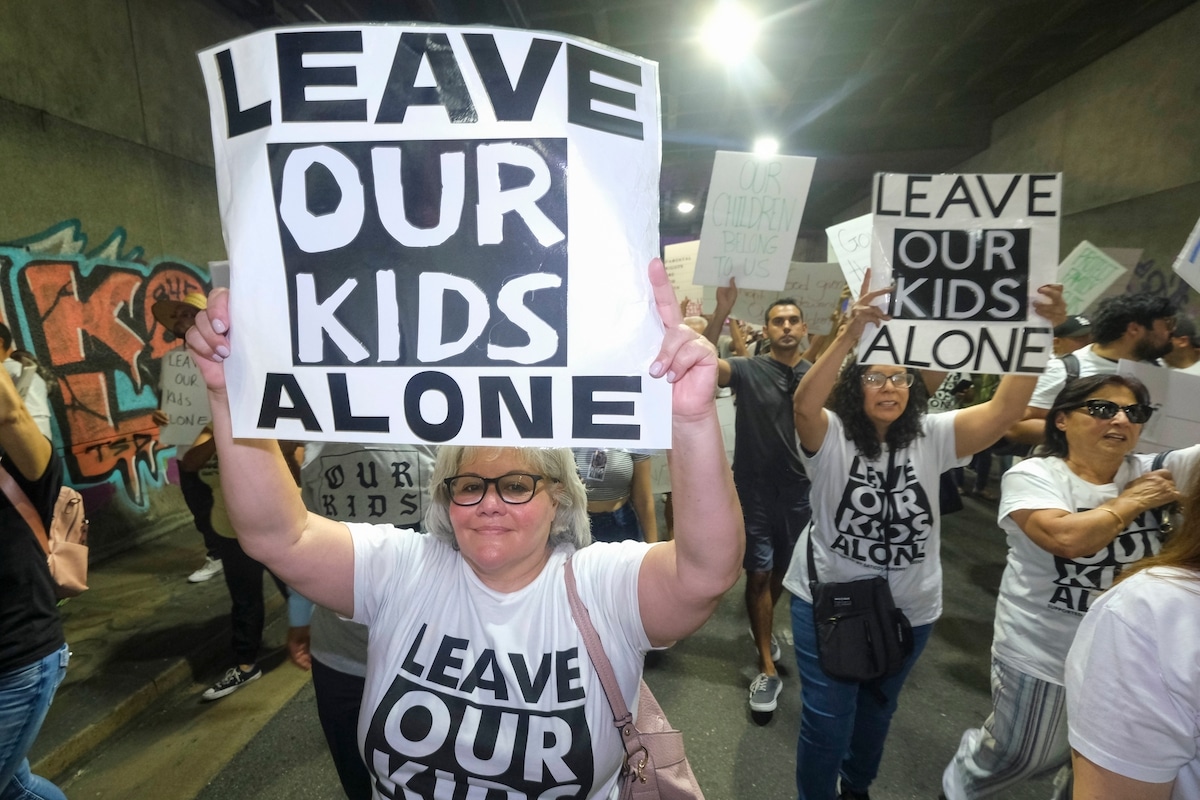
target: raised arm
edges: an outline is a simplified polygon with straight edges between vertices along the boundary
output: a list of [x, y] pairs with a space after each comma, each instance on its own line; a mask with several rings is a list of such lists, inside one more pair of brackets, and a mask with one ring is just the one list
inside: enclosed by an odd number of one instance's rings
[[231, 522], [245, 551], [306, 597], [347, 617], [353, 612], [353, 550], [349, 530], [344, 525], [306, 511], [291, 472], [277, 443], [271, 440], [233, 439], [223, 361], [230, 355], [229, 295], [226, 289], [217, 289], [210, 296], [207, 311], [201, 311], [186, 338], [206, 383], [212, 414], [213, 437], [220, 462], [221, 484]]
[[[716, 287], [716, 307], [711, 317], [703, 336], [715, 347], [718, 343], [720, 332], [724, 323], [736, 302], [738, 296], [738, 292], [734, 278], [730, 278], [728, 287]], [[717, 385], [723, 387], [728, 386], [731, 376], [731, 370], [727, 361], [723, 359], [718, 359], [718, 366]]]
[[[996, 392], [989, 401], [959, 411], [955, 419], [956, 454], [961, 457], [976, 453], [996, 442], [1025, 417], [1028, 403], [1038, 382], [1039, 375], [1017, 375], [1010, 374], [1002, 378]], [[1038, 289], [1043, 299], [1034, 302], [1035, 310], [1053, 325], [1060, 324], [1066, 317], [1066, 307], [1062, 297], [1062, 285], [1047, 285]]]
[[801, 379], [793, 396], [794, 423], [801, 446], [810, 453], [818, 450], [825, 437], [828, 426], [828, 417], [824, 406], [835, 384], [842, 364], [868, 323], [880, 324], [891, 318], [873, 303], [891, 291], [891, 286], [868, 293], [870, 274], [868, 269], [858, 301], [851, 308], [834, 338], [815, 363]]
[[714, 398], [718, 359], [713, 346], [683, 324], [661, 261], [655, 259], [650, 265], [650, 277], [665, 333], [661, 350], [649, 372], [672, 383], [672, 448], [668, 455], [675, 513], [674, 539], [651, 547], [642, 564], [638, 585], [642, 621], [652, 645], [666, 645], [695, 631], [711, 616], [723, 594], [734, 585], [740, 574], [744, 540], [741, 512], [725, 453]]
[[42, 434], [21, 398], [7, 370], [0, 369], [0, 416], [0, 447], [10, 468], [14, 467], [26, 480], [33, 481], [43, 477], [52, 454], [52, 447], [48, 439]]

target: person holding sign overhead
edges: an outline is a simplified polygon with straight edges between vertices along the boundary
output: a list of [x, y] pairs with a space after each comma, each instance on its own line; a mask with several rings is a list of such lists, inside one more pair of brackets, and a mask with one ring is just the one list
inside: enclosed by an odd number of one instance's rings
[[[797, 783], [801, 800], [863, 799], [877, 773], [888, 729], [905, 679], [924, 647], [941, 610], [939, 475], [997, 440], [1022, 415], [1036, 382], [1036, 375], [1007, 375], [989, 401], [964, 409], [928, 416], [926, 390], [916, 371], [902, 366], [843, 363], [869, 323], [884, 325], [890, 318], [879, 305], [893, 287], [870, 291], [869, 271], [858, 299], [832, 343], [801, 380], [794, 395], [794, 422], [805, 468], [811, 480], [812, 522], [793, 556], [784, 584], [792, 593], [792, 620], [803, 704], [797, 754]], [[912, 623], [911, 652], [894, 675], [863, 683], [830, 678], [821, 665], [810, 582], [844, 582], [879, 577], [886, 579], [896, 606]], [[1066, 315], [1060, 287], [1044, 286], [1035, 310], [1056, 324]]]
[[613, 796], [626, 754], [609, 705], [569, 606], [565, 581], [570, 568], [607, 653], [624, 699], [635, 704], [646, 651], [668, 645], [700, 628], [738, 577], [744, 534], [714, 401], [718, 359], [711, 345], [684, 325], [661, 261], [654, 259], [649, 272], [665, 336], [649, 374], [669, 381], [672, 391], [672, 485], [677, 501], [675, 540], [587, 545], [586, 493], [569, 448], [443, 446], [438, 453], [424, 535], [383, 525], [338, 522], [306, 511], [275, 442], [234, 438], [223, 361], [230, 353], [228, 292], [217, 289], [187, 339], [208, 385], [227, 507], [245, 548], [309, 599], [369, 627], [368, 666], [359, 733], [365, 763], [372, 774], [375, 796]]

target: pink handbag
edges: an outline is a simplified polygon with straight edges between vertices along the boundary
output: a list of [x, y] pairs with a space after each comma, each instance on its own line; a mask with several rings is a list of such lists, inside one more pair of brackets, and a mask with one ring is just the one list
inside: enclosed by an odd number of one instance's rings
[[88, 561], [89, 550], [87, 546], [88, 524], [81, 495], [71, 487], [61, 486], [48, 533], [40, 516], [20, 486], [4, 467], [0, 465], [0, 489], [23, 518], [38, 540], [47, 556], [48, 566], [59, 600], [76, 596], [87, 589]]
[[696, 780], [686, 756], [681, 732], [672, 728], [645, 681], [640, 681], [639, 714], [636, 726], [626, 705], [599, 636], [590, 622], [590, 616], [577, 591], [571, 558], [565, 562], [565, 581], [573, 618], [583, 636], [587, 651], [600, 680], [613, 713], [614, 725], [620, 733], [626, 752], [619, 782], [619, 800], [704, 800], [704, 796]]

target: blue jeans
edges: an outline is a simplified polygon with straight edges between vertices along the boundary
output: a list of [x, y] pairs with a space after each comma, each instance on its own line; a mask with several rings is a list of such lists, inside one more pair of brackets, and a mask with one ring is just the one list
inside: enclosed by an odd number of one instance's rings
[[865, 793], [876, 776], [883, 753], [884, 744], [902, 686], [925, 646], [932, 631], [932, 624], [913, 627], [913, 652], [899, 675], [867, 683], [848, 682], [830, 678], [820, 668], [812, 604], [793, 596], [791, 610], [796, 655], [801, 680], [802, 712], [797, 751], [797, 783], [800, 800], [836, 800], [837, 778], [841, 777], [843, 787]]
[[593, 541], [606, 542], [618, 542], [627, 540], [644, 541], [644, 535], [641, 530], [636, 513], [631, 502], [627, 502], [614, 512], [588, 513]]
[[60, 649], [29, 665], [0, 675], [0, 800], [65, 800], [65, 795], [49, 781], [31, 774], [27, 754], [36, 739], [57, 688], [65, 676], [69, 652], [64, 644]]

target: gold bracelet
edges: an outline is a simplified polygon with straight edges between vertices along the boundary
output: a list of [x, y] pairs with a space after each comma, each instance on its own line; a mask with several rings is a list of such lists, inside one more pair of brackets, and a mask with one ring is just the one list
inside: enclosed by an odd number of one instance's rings
[[1118, 521], [1120, 525], [1118, 533], [1126, 529], [1127, 524], [1119, 513], [1109, 507], [1101, 505], [1095, 510], [1101, 510], [1113, 515]]

